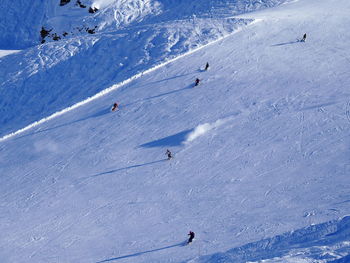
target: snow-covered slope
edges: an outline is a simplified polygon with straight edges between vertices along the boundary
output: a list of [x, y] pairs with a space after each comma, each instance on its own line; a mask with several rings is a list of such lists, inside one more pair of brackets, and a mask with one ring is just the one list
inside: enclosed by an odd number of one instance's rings
[[39, 42], [39, 34], [42, 22], [43, 22], [45, 14], [44, 13], [50, 1], [37, 1], [19, 0], [17, 1], [5, 0], [0, 1], [0, 49], [21, 49]]
[[[0, 115], [0, 135], [9, 133], [91, 96], [115, 83], [129, 78], [166, 60], [223, 37], [252, 21], [230, 18], [232, 15], [264, 8], [286, 2], [283, 0], [265, 0], [257, 2], [248, 0], [230, 1], [216, 0], [208, 1], [198, 0], [194, 2], [184, 1], [150, 1], [142, 0], [112, 1], [103, 0], [97, 1], [82, 1], [86, 8], [79, 7], [74, 0], [63, 6], [59, 6], [59, 1], [14, 1], [4, 0], [0, 9], [0, 16], [7, 18], [0, 21], [0, 48], [15, 49], [41, 43], [40, 31], [42, 27], [46, 30], [51, 30], [45, 38], [45, 44], [29, 48], [16, 55], [0, 59], [0, 94], [2, 98], [0, 104], [3, 114]], [[89, 6], [101, 8], [93, 15], [87, 11]], [[30, 21], [19, 17], [26, 17], [27, 12]], [[87, 30], [96, 30], [90, 35]], [[53, 41], [54, 37], [59, 37], [59, 41]], [[35, 2], [31, 6], [27, 4], [31, 2]]]
[[[4, 80], [1, 87], [2, 95], [1, 105], [4, 113], [0, 118], [2, 135], [18, 129], [82, 100], [108, 87], [118, 81], [126, 80], [135, 75], [142, 73], [144, 69], [151, 68], [176, 55], [180, 54], [225, 34], [241, 25], [247, 24], [243, 20], [229, 19], [225, 22], [219, 21], [212, 21], [210, 26], [214, 26], [207, 35], [200, 35], [193, 34], [192, 27], [184, 23], [180, 29], [178, 26], [145, 28], [140, 31], [127, 31], [130, 33], [116, 35], [112, 38], [100, 38], [90, 37], [83, 46], [75, 41], [68, 42], [58, 50], [54, 48], [47, 50], [39, 48], [25, 54], [26, 60], [22, 63], [23, 54], [19, 52], [17, 56], [6, 57], [1, 63], [5, 69], [0, 73], [0, 77]], [[135, 42], [141, 45], [137, 48], [128, 45]], [[115, 54], [111, 57], [107, 51]], [[6, 64], [11, 66], [5, 68]]]
[[84, 99], [116, 83], [163, 62], [167, 59], [183, 53], [204, 44], [223, 36], [231, 32], [247, 22], [236, 19], [221, 20], [199, 21], [198, 31], [193, 31], [193, 22], [173, 23], [159, 26], [143, 27], [114, 34], [103, 34], [71, 39], [57, 43], [50, 43], [23, 51], [15, 55], [5, 57], [0, 62], [1, 71], [0, 76], [1, 81], [0, 90], [2, 98], [0, 104], [4, 114], [0, 116], [0, 134], [5, 134], [23, 127], [30, 123], [38, 120]]
[[[85, 29], [96, 27], [98, 32], [102, 32], [111, 31], [142, 23], [152, 24], [156, 22], [165, 22], [170, 20], [189, 19], [194, 16], [207, 17], [219, 16], [237, 14], [274, 6], [288, 0], [263, 0], [259, 1], [243, 0], [233, 0], [229, 1], [221, 0], [197, 0], [193, 1], [177, 0], [71, 0], [51, 0], [47, 1], [27, 0], [20, 0], [16, 1], [8, 0], [2, 0], [0, 4], [0, 15], [2, 18], [0, 22], [0, 48], [15, 49], [25, 48], [40, 43], [40, 31], [42, 27], [53, 30], [49, 34], [55, 33], [63, 39], [86, 34]], [[89, 12], [89, 8], [96, 8], [99, 10], [93, 13]], [[67, 2], [66, 4], [60, 5], [60, 2]], [[64, 31], [68, 34], [63, 36]]]
[[[264, 239], [257, 242], [247, 244], [241, 247], [235, 248], [223, 253], [219, 253], [209, 256], [201, 258], [200, 262], [259, 262], [274, 263], [319, 262], [342, 263], [350, 262], [350, 244], [349, 240], [350, 232], [350, 216], [340, 219], [320, 224], [314, 225], [279, 235], [275, 237]], [[193, 259], [192, 263], [197, 262]]]
[[[302, 0], [264, 11], [241, 15], [236, 21], [260, 19], [234, 34], [156, 69], [84, 105], [0, 142], [0, 262], [240, 262], [264, 260], [271, 262], [345, 262], [349, 257], [349, 218], [344, 216], [350, 213], [349, 199], [349, 148], [350, 102], [348, 70], [350, 54], [348, 45], [350, 20], [348, 16], [350, 4], [347, 0]], [[4, 56], [1, 63], [11, 68], [10, 60], [27, 62], [22, 53]], [[196, 240], [191, 246], [183, 246], [188, 230], [196, 231]], [[108, 84], [102, 64], [87, 66], [87, 72], [97, 71]], [[68, 45], [56, 52], [69, 52], [70, 41], [47, 43], [46, 47]], [[50, 103], [52, 88], [32, 101]], [[86, 55], [72, 52], [71, 59], [85, 66]], [[86, 38], [86, 46], [98, 46], [94, 35]], [[121, 104], [119, 112], [110, 112], [110, 106], [115, 100]], [[28, 59], [36, 59], [37, 47], [26, 51]], [[164, 154], [167, 147], [175, 154], [174, 159], [167, 161]], [[295, 41], [306, 32], [308, 37], [305, 43]], [[2, 134], [11, 129], [12, 119], [8, 120]], [[28, 123], [19, 113], [17, 125]], [[62, 79], [65, 70], [63, 66], [56, 71]], [[107, 53], [113, 46], [100, 42]], [[201, 79], [200, 85], [194, 88], [193, 83], [196, 77]], [[66, 95], [72, 105], [78, 97]], [[32, 69], [27, 63], [28, 75], [23, 75], [23, 84]], [[209, 71], [202, 70], [207, 60], [210, 64]], [[55, 62], [57, 58], [50, 53], [46, 57]], [[19, 111], [28, 109], [26, 105], [19, 104]], [[40, 111], [31, 118], [43, 116]], [[159, 58], [169, 58], [162, 53]], [[28, 97], [35, 95], [29, 90]], [[4, 81], [10, 80], [5, 74]]]
[[[17, 1], [7, 0], [3, 0], [0, 4], [0, 14], [3, 19], [0, 22], [0, 48], [22, 48], [34, 45], [40, 44], [40, 32], [41, 28], [52, 29], [51, 34], [56, 33], [63, 38], [76, 37], [85, 33], [85, 27], [92, 27], [96, 26], [102, 30], [105, 26], [113, 23], [118, 26], [129, 24], [135, 21], [140, 21], [145, 16], [153, 12], [158, 13], [158, 5], [153, 3], [154, 1], [137, 0], [119, 1], [115, 0], [111, 1], [105, 0], [94, 1], [88, 0], [80, 0], [81, 3], [84, 8], [80, 7], [75, 0], [71, 1], [65, 5], [61, 6], [59, 0], [41, 1], [31, 0], [21, 0]], [[90, 7], [98, 7], [100, 11], [92, 14], [88, 12]], [[65, 37], [61, 35], [65, 32], [69, 34]]]

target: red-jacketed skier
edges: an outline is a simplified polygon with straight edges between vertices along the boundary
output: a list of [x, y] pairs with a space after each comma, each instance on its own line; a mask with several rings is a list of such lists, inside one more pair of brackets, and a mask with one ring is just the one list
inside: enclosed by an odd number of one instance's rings
[[118, 110], [119, 107], [118, 103], [115, 102], [113, 105], [112, 109], [110, 110], [114, 111]]

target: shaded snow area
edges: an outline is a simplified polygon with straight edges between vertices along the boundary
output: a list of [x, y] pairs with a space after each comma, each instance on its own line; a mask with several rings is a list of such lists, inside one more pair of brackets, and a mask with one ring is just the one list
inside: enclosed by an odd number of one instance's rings
[[226, 252], [200, 258], [200, 260], [195, 260], [187, 261], [192, 263], [199, 262], [242, 262], [287, 263], [300, 263], [323, 262], [335, 263], [350, 262], [350, 217], [348, 216], [340, 220], [331, 221], [326, 223], [311, 226], [286, 233], [285, 234], [262, 240], [229, 250]]
[[[190, 2], [133, 0], [123, 1], [83, 1], [86, 8], [82, 8], [76, 5], [76, 1], [72, 1], [61, 7], [58, 1], [45, 2], [33, 1], [32, 5], [28, 5], [31, 1], [15, 1], [4, 0], [1, 2], [0, 15], [6, 18], [0, 21], [0, 48], [12, 49], [33, 46], [24, 50], [19, 54], [0, 59], [0, 92], [1, 96], [0, 107], [4, 113], [0, 117], [0, 135], [8, 134], [85, 99], [118, 82], [128, 79], [136, 74], [160, 64], [167, 60], [195, 49], [225, 36], [250, 23], [253, 19], [235, 19], [231, 15], [268, 7], [285, 2], [285, 0], [265, 0], [258, 3], [245, 0], [229, 2], [220, 0]], [[37, 45], [41, 42], [40, 31], [42, 27], [49, 32], [43, 45]], [[98, 12], [92, 14], [87, 11], [88, 6], [99, 7]], [[87, 32], [93, 29], [93, 35]], [[56, 37], [60, 37], [57, 41], [52, 40]]]
[[[64, 262], [183, 263], [339, 263], [350, 262], [350, 80], [349, 76], [350, 54], [350, 0], [249, 1], [203, 0], [113, 1], [81, 1], [87, 8], [76, 6], [76, 0], [61, 6], [55, 1], [14, 1], [2, 0], [0, 6], [8, 6], [7, 13], [1, 8], [0, 32], [12, 32], [11, 36], [0, 34], [0, 237], [0, 262], [60, 263]], [[57, 41], [50, 39], [40, 46], [35, 38], [42, 25], [63, 30], [82, 21], [88, 26], [97, 25], [96, 33], [77, 32]], [[196, 234], [193, 242], [187, 246], [187, 234], [191, 229]], [[88, 6], [99, 7], [95, 13], [88, 13]], [[110, 111], [115, 101], [120, 105], [116, 111]], [[173, 159], [167, 160], [166, 149], [171, 151]], [[305, 42], [300, 41], [305, 32], [307, 37]], [[29, 8], [27, 12], [18, 7]]]
[[[2, 98], [0, 107], [5, 114], [0, 115], [0, 135], [8, 134], [87, 98], [109, 87], [115, 83], [125, 80], [136, 74], [172, 58], [226, 36], [252, 21], [252, 19], [234, 19], [232, 15], [265, 8], [284, 3], [286, 0], [266, 0], [257, 2], [248, 0], [230, 1], [217, 0], [211, 1], [198, 0], [193, 2], [185, 1], [126, 0], [122, 1], [101, 0], [97, 1], [79, 1], [87, 8], [82, 8], [73, 0], [63, 6], [59, 6], [59, 1], [21, 1], [3, 0], [0, 5], [0, 16], [5, 18], [0, 21], [0, 48], [15, 49], [32, 46], [19, 54], [0, 60], [0, 94]], [[40, 32], [42, 27], [48, 31], [48, 36], [44, 38], [45, 44], [37, 46], [41, 40]], [[98, 12], [92, 14], [88, 12], [88, 7], [99, 8]], [[55, 37], [60, 38], [54, 42]]]
[[226, 19], [224, 20], [197, 21], [200, 26], [194, 30], [193, 23], [181, 22], [164, 25], [145, 26], [114, 34], [105, 34], [90, 36], [83, 39], [72, 39], [56, 43], [50, 43], [25, 50], [19, 54], [6, 57], [0, 61], [0, 79], [4, 80], [0, 85], [1, 98], [0, 105], [5, 114], [0, 116], [0, 134], [3, 135], [18, 129], [62, 109], [87, 98], [119, 81], [123, 81], [134, 75], [159, 64], [177, 55], [184, 53], [223, 36], [246, 24], [245, 20], [239, 19]]
[[[55, 33], [64, 39], [74, 37], [78, 37], [86, 33], [85, 28], [97, 28], [98, 32], [114, 31], [126, 27], [143, 23], [151, 25], [157, 22], [165, 22], [175, 20], [188, 20], [196, 16], [209, 18], [227, 16], [256, 10], [274, 6], [289, 1], [287, 0], [261, 0], [257, 1], [249, 0], [196, 0], [192, 1], [182, 0], [52, 0], [48, 1], [38, 0], [2, 0], [0, 6], [0, 48], [9, 49], [20, 49], [34, 45], [39, 43], [41, 26], [51, 30], [51, 34]], [[97, 12], [92, 13], [88, 12], [90, 8], [98, 8]], [[67, 35], [63, 36], [64, 31]]]

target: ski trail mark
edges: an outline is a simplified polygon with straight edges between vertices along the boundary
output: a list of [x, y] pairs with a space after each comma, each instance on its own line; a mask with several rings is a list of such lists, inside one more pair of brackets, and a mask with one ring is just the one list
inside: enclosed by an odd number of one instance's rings
[[268, 197], [268, 194], [269, 196], [272, 191], [272, 189], [270, 189], [266, 191], [264, 195], [266, 196], [264, 197]]
[[299, 145], [299, 152], [303, 155], [301, 156], [305, 157], [305, 152], [303, 150], [304, 146], [303, 148], [304, 132], [305, 128], [304, 125], [305, 117], [304, 112], [301, 112], [300, 121], [301, 126], [300, 130]]
[[349, 123], [350, 123], [350, 100], [347, 104], [346, 111], [346, 116]]

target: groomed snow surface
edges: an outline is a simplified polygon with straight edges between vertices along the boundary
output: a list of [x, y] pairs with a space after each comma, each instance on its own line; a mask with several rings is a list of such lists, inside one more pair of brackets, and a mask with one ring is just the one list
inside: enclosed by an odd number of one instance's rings
[[[50, 262], [215, 263], [219, 262], [310, 263], [350, 263], [350, 136], [350, 80], [349, 75], [350, 53], [350, 2], [346, 0], [265, 1], [281, 5], [263, 10], [230, 17], [226, 1], [212, 1], [216, 11], [198, 17], [176, 21], [176, 12], [166, 15], [162, 10], [167, 3], [170, 11], [175, 2], [170, 0], [157, 7], [163, 17], [154, 16], [125, 28], [109, 29], [96, 35], [76, 37], [29, 48], [0, 58], [1, 95], [0, 190], [0, 262]], [[196, 232], [194, 243], [185, 246], [188, 230]], [[175, 157], [170, 160], [166, 160], [165, 149], [170, 149]], [[115, 100], [120, 104], [118, 111], [112, 113], [110, 109]], [[143, 21], [158, 21], [156, 26], [148, 26]], [[306, 43], [297, 41], [307, 32]], [[245, 11], [271, 7], [267, 4]], [[194, 87], [195, 78], [201, 79], [199, 86]], [[176, 7], [188, 7], [185, 0]], [[206, 62], [210, 64], [209, 71], [203, 70]], [[28, 129], [15, 133], [29, 124]], [[18, 49], [8, 44], [8, 50]]]

